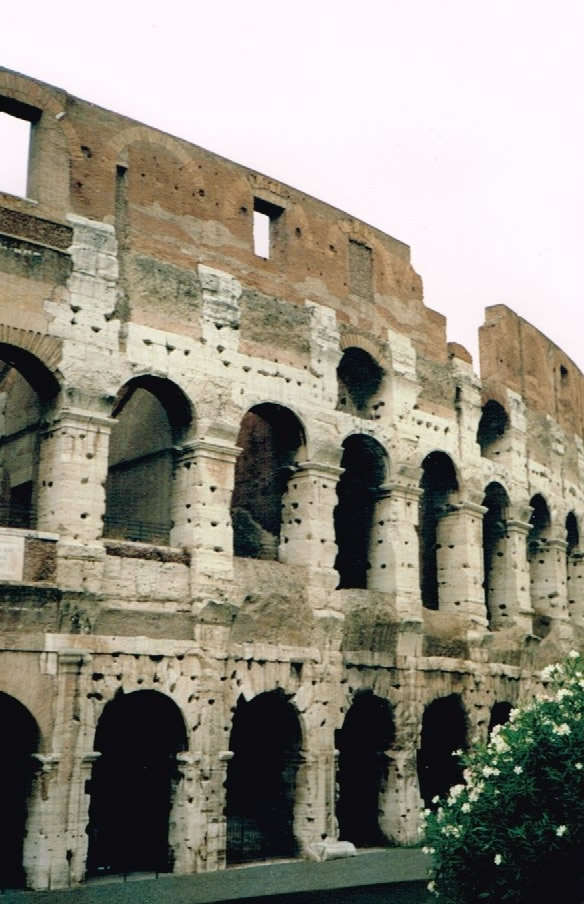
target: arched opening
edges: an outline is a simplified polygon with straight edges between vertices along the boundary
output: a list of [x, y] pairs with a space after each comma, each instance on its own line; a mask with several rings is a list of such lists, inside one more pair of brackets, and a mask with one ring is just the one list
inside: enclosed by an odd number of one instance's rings
[[508, 414], [500, 403], [494, 400], [488, 400], [483, 407], [477, 434], [477, 441], [481, 449], [481, 455], [488, 457], [498, 454], [500, 450], [499, 443], [504, 434], [509, 422]]
[[342, 727], [337, 734], [337, 745], [339, 752], [338, 777], [339, 795], [337, 810], [340, 839], [352, 841], [357, 847], [370, 847], [388, 843], [380, 827], [380, 796], [387, 785], [389, 761], [386, 752], [394, 742], [395, 730], [391, 706], [388, 701], [375, 695], [370, 691], [362, 691], [356, 695], [355, 699], [347, 713]]
[[439, 609], [440, 597], [438, 571], [438, 550], [441, 545], [440, 522], [448, 513], [451, 494], [458, 489], [456, 473], [452, 460], [443, 452], [435, 451], [426, 456], [422, 464], [423, 473], [420, 483], [422, 491], [419, 503], [419, 520], [418, 524], [420, 567], [420, 578], [422, 602], [424, 607], [435, 610]]
[[22, 887], [26, 883], [23, 867], [23, 848], [26, 830], [29, 802], [35, 765], [32, 755], [38, 751], [39, 733], [36, 722], [26, 707], [14, 698], [4, 693], [0, 693], [0, 724], [2, 728], [2, 743], [0, 747], [0, 829], [2, 849], [0, 859], [0, 888]]
[[234, 552], [235, 556], [277, 560], [280, 541], [282, 502], [291, 475], [295, 470], [300, 450], [304, 445], [304, 432], [296, 416], [288, 409], [277, 404], [265, 403], [253, 407], [243, 417], [238, 437], [237, 444], [242, 450], [236, 462], [234, 490], [232, 496], [231, 511], [234, 540]]
[[349, 347], [344, 352], [337, 369], [338, 395], [337, 410], [342, 411], [365, 418], [373, 418], [376, 407], [374, 400], [380, 389], [384, 375], [384, 370], [369, 353], [357, 347]]
[[584, 557], [580, 548], [580, 542], [578, 521], [574, 512], [570, 512], [566, 519], [566, 556], [567, 590], [568, 602], [570, 614], [580, 620], [583, 614], [584, 600]]
[[104, 536], [111, 538], [167, 545], [170, 537], [174, 448], [191, 420], [190, 407], [182, 392], [169, 381], [154, 377], [141, 377], [131, 381], [122, 390], [113, 411], [116, 422], [111, 432], [106, 490], [106, 513], [104, 521]]
[[551, 579], [555, 577], [551, 569], [550, 552], [548, 545], [551, 522], [550, 512], [546, 501], [541, 494], [535, 494], [529, 502], [532, 509], [530, 520], [530, 530], [527, 540], [527, 547], [530, 577], [530, 585], [531, 603], [537, 617], [534, 626], [535, 634], [542, 636], [546, 634], [550, 625], [549, 619], [550, 611], [550, 593], [557, 593], [557, 587], [553, 586]]
[[177, 778], [176, 754], [188, 748], [184, 720], [176, 704], [166, 696], [153, 690], [141, 690], [126, 695], [120, 693], [106, 705], [97, 726], [94, 747], [101, 755], [94, 764], [90, 786], [91, 798], [88, 829], [89, 841], [87, 871], [89, 875], [143, 871], [172, 872], [172, 855], [168, 842], [169, 819], [174, 788]]
[[501, 701], [494, 704], [491, 709], [488, 730], [488, 734], [490, 735], [495, 727], [501, 725], [505, 725], [509, 720], [510, 715], [513, 708], [511, 703], [505, 701]]
[[506, 516], [509, 500], [507, 493], [499, 483], [492, 483], [487, 486], [482, 504], [487, 509], [483, 518], [483, 550], [485, 603], [490, 627], [497, 627], [509, 614], [507, 610], [509, 601], [506, 597], [506, 569], [508, 565], [505, 558], [505, 543], [507, 536]]
[[0, 342], [0, 525], [18, 528], [33, 528], [36, 524], [36, 514], [41, 422], [46, 411], [59, 390], [59, 386], [53, 374], [37, 359], [27, 351]]
[[365, 435], [351, 435], [343, 443], [341, 466], [344, 470], [337, 484], [338, 503], [334, 512], [335, 534], [338, 551], [335, 564], [339, 577], [338, 588], [366, 588], [370, 563], [370, 550], [373, 539], [373, 525], [379, 489], [386, 480], [386, 457], [382, 446], [374, 439]]
[[459, 757], [452, 754], [459, 750], [465, 751], [467, 744], [467, 721], [461, 698], [458, 694], [452, 694], [446, 697], [436, 699], [426, 707], [423, 717], [420, 748], [417, 755], [417, 765], [420, 793], [426, 808], [435, 808], [434, 797], [443, 798], [452, 786], [463, 782], [463, 770]]
[[226, 788], [227, 862], [240, 862], [279, 857], [292, 857], [297, 855], [298, 847], [294, 832], [294, 810], [296, 791], [296, 775], [300, 760], [301, 744], [301, 728], [296, 710], [281, 689], [258, 695], [249, 702], [240, 696], [234, 715], [229, 748], [234, 753], [228, 767]]

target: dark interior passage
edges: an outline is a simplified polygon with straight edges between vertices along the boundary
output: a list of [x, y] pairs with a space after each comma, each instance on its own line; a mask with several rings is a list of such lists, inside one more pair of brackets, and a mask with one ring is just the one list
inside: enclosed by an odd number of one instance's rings
[[422, 492], [419, 504], [419, 522], [418, 526], [420, 567], [420, 578], [422, 601], [425, 608], [439, 610], [438, 551], [438, 523], [448, 512], [449, 495], [458, 488], [456, 473], [451, 459], [444, 453], [437, 451], [429, 454], [422, 463], [423, 473], [420, 485]]
[[234, 755], [228, 766], [226, 798], [227, 834], [227, 858], [230, 862], [294, 856], [299, 852], [294, 833], [294, 810], [297, 772], [301, 747], [301, 729], [296, 711], [283, 692], [277, 690], [261, 694], [248, 702], [241, 696], [234, 715], [230, 746]]
[[341, 466], [344, 470], [337, 484], [338, 504], [334, 511], [335, 534], [338, 550], [335, 567], [339, 575], [339, 588], [366, 588], [368, 572], [370, 566], [369, 555], [374, 514], [379, 489], [386, 477], [385, 452], [377, 441], [367, 435], [351, 435], [344, 442]]
[[467, 749], [467, 721], [460, 697], [456, 694], [434, 700], [426, 708], [423, 717], [420, 748], [417, 757], [418, 776], [421, 796], [427, 808], [435, 808], [433, 801], [435, 796], [444, 797], [452, 786], [463, 782], [463, 771], [459, 757], [453, 755], [454, 751]]
[[95, 749], [102, 754], [94, 764], [90, 788], [91, 798], [88, 829], [89, 843], [87, 870], [89, 874], [147, 871], [165, 872], [172, 870], [172, 858], [168, 844], [168, 828], [174, 782], [177, 778], [176, 754], [187, 746], [184, 722], [177, 705], [169, 698], [155, 691], [145, 690], [126, 695], [120, 694], [106, 706], [96, 729]]
[[503, 701], [499, 701], [494, 704], [491, 709], [488, 730], [489, 735], [492, 733], [493, 729], [497, 726], [506, 724], [509, 720], [510, 715], [513, 707], [509, 702]]
[[379, 826], [380, 794], [387, 782], [388, 758], [386, 752], [393, 742], [395, 731], [391, 707], [388, 701], [375, 695], [370, 691], [363, 691], [357, 695], [345, 718], [342, 729], [337, 733], [337, 745], [339, 752], [339, 764], [338, 775], [339, 795], [337, 810], [340, 839], [352, 841], [357, 847], [370, 847], [388, 843]]
[[32, 754], [38, 751], [39, 732], [35, 721], [30, 713], [19, 701], [8, 695], [0, 692], [0, 724], [2, 728], [2, 743], [0, 747], [0, 830], [1, 844], [0, 867], [0, 888], [21, 887], [26, 883], [22, 863], [29, 801], [35, 764]]

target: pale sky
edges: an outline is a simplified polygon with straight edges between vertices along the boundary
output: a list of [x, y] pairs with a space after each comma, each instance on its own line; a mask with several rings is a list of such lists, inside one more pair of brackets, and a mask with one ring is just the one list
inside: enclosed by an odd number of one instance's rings
[[31, 0], [3, 8], [0, 64], [60, 87], [79, 97], [172, 133], [309, 193], [411, 245], [413, 265], [423, 278], [426, 304], [448, 316], [448, 338], [464, 344], [476, 356], [477, 331], [487, 304], [505, 303], [560, 345], [584, 371], [584, 323], [581, 260], [584, 243], [584, 127], [582, 119], [584, 8], [583, 0], [298, 0], [153, 0], [83, 3], [79, 0]]

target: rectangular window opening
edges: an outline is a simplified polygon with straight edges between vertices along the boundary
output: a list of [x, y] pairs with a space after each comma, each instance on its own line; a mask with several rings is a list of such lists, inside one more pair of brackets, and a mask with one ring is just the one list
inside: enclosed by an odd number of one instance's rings
[[254, 253], [258, 256], [268, 259], [270, 258], [276, 236], [277, 223], [283, 212], [283, 208], [272, 203], [259, 198], [254, 198], [253, 225], [253, 235]]
[[28, 175], [31, 137], [31, 121], [5, 112], [0, 112], [0, 191], [22, 197], [27, 197]]

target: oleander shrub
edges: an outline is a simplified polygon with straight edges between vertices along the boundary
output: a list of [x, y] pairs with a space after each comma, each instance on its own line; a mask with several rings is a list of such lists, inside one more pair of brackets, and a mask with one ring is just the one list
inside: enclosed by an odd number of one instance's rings
[[432, 855], [432, 866], [428, 888], [441, 904], [476, 904], [482, 902], [525, 904], [584, 904], [584, 659], [573, 651], [565, 662], [542, 670], [545, 693], [512, 711], [508, 723], [495, 728], [488, 743], [462, 755], [465, 783], [452, 788], [446, 800], [434, 800], [435, 810], [425, 810], [425, 850]]

